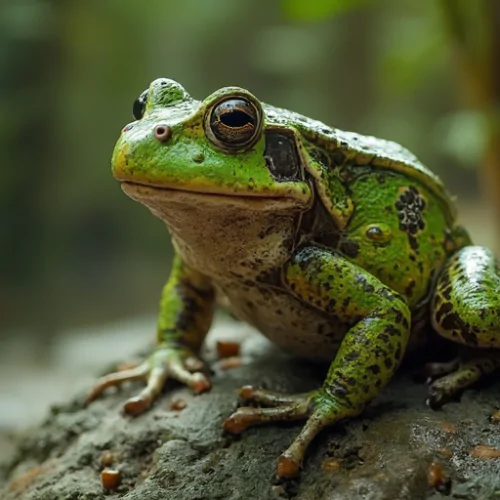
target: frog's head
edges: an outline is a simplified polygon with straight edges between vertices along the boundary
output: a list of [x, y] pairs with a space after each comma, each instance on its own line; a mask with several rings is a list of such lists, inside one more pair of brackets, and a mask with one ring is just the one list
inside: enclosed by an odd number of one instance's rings
[[194, 100], [178, 83], [167, 79], [156, 79], [136, 101], [133, 109], [136, 120], [124, 128], [115, 148], [112, 161], [113, 174], [128, 195], [149, 206], [148, 197], [169, 199], [181, 193], [198, 194], [206, 199], [208, 194], [231, 203], [244, 200], [263, 209], [269, 207], [300, 211], [311, 206], [312, 190], [305, 178], [300, 137], [294, 129], [285, 125], [269, 124], [263, 106], [252, 94], [242, 88], [230, 87], [218, 90], [202, 102]]

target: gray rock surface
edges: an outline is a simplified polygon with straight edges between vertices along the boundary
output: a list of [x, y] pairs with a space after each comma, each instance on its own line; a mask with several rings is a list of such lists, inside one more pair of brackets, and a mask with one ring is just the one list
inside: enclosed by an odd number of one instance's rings
[[[242, 343], [243, 365], [223, 371], [215, 360], [213, 347], [216, 336], [231, 337], [233, 332], [223, 327], [210, 336], [208, 357], [214, 370], [212, 392], [196, 396], [177, 384], [170, 384], [151, 411], [135, 419], [121, 414], [121, 403], [139, 389], [139, 383], [116, 392], [112, 391], [86, 409], [81, 407], [82, 393], [70, 403], [53, 408], [45, 420], [20, 438], [14, 453], [1, 469], [0, 498], [4, 500], [98, 500], [122, 498], [128, 500], [262, 500], [282, 498], [344, 500], [438, 499], [443, 495], [429, 486], [427, 478], [430, 464], [436, 462], [451, 479], [450, 499], [500, 499], [500, 458], [476, 458], [474, 450], [480, 444], [500, 450], [500, 427], [487, 420], [500, 398], [499, 385], [467, 391], [460, 403], [451, 403], [440, 411], [432, 411], [425, 406], [426, 386], [414, 382], [409, 374], [399, 375], [361, 418], [332, 428], [320, 435], [310, 450], [299, 480], [278, 484], [274, 479], [276, 460], [300, 429], [300, 423], [265, 426], [251, 429], [239, 437], [223, 436], [221, 423], [237, 406], [235, 389], [242, 385], [251, 384], [284, 391], [296, 392], [316, 388], [322, 381], [324, 368], [298, 361], [278, 351], [259, 336], [247, 330], [237, 333]], [[101, 485], [102, 455], [107, 450], [113, 455], [113, 467], [120, 471], [121, 483], [117, 491], [105, 491]], [[170, 403], [180, 397], [187, 405], [180, 411], [170, 410]]]

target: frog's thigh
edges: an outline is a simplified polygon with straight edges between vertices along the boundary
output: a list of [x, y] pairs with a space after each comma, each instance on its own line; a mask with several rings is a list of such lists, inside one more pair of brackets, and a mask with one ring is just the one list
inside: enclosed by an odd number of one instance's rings
[[404, 354], [409, 335], [410, 313], [402, 297], [365, 270], [350, 262], [339, 254], [314, 247], [305, 247], [297, 251], [292, 257], [285, 269], [285, 281], [297, 297], [312, 306], [352, 326], [346, 334], [332, 363], [323, 387], [324, 392], [338, 404], [359, 412], [369, 400], [375, 397], [391, 378]]
[[446, 264], [437, 284], [432, 303], [432, 323], [437, 333], [450, 340], [473, 347], [488, 348], [500, 348], [500, 269], [492, 252], [485, 248], [476, 246], [468, 246], [460, 250], [452, 256]]

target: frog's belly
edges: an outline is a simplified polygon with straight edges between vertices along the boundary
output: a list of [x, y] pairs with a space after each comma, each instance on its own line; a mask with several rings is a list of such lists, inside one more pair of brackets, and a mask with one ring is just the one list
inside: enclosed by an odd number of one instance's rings
[[248, 285], [231, 283], [231, 285], [218, 284], [217, 288], [228, 299], [231, 309], [236, 316], [252, 325], [279, 347], [300, 357], [316, 360], [320, 359], [332, 361], [349, 326], [333, 317], [329, 317], [309, 307], [285, 291], [277, 289]]
[[[333, 361], [335, 356], [346, 333], [352, 325], [348, 324], [333, 316], [328, 316], [313, 308], [308, 306], [283, 290], [248, 284], [236, 284], [232, 282], [226, 285], [220, 283], [216, 284], [217, 290], [228, 299], [230, 307], [236, 316], [252, 325], [279, 347], [300, 357], [313, 360]], [[407, 353], [423, 347], [428, 337], [429, 327], [424, 308], [419, 315], [413, 318], [410, 338], [406, 349]]]

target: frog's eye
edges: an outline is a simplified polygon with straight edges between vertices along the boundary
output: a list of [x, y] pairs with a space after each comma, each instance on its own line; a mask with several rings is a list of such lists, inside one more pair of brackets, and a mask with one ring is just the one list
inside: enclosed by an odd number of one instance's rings
[[261, 129], [261, 110], [256, 104], [244, 97], [232, 97], [216, 103], [207, 117], [205, 127], [208, 138], [217, 146], [226, 150], [239, 150], [250, 147], [258, 140]]
[[139, 120], [143, 117], [145, 110], [147, 100], [148, 96], [148, 90], [146, 90], [134, 101], [133, 108], [133, 116], [138, 120]]

